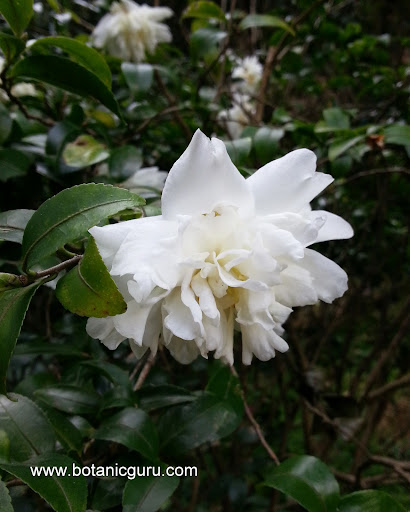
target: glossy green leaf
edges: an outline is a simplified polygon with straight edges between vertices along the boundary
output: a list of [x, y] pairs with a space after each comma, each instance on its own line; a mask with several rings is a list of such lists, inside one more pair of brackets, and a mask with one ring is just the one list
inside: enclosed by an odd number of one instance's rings
[[10, 35], [6, 33], [0, 32], [0, 48], [4, 55], [7, 62], [10, 62], [24, 50], [25, 46], [24, 42], [20, 38]]
[[365, 490], [363, 491], [358, 491], [343, 497], [340, 501], [338, 509], [338, 512], [404, 512], [407, 510], [388, 494], [384, 492], [375, 490]]
[[9, 493], [7, 488], [4, 482], [0, 479], [0, 510], [3, 512], [14, 512], [14, 511]]
[[104, 144], [102, 144], [92, 137], [88, 135], [81, 135], [73, 142], [66, 145], [62, 153], [62, 157], [65, 164], [80, 169], [104, 161], [109, 157], [110, 153]]
[[114, 316], [125, 312], [127, 308], [126, 303], [111, 277], [98, 251], [97, 245], [91, 236], [83, 257], [79, 264], [67, 274], [58, 281], [56, 289], [56, 296], [63, 306], [70, 311], [80, 316], [84, 316], [101, 318], [109, 316]]
[[89, 360], [79, 363], [84, 367], [91, 368], [89, 369], [100, 373], [113, 383], [126, 387], [130, 384], [128, 372], [120, 368], [118, 365], [110, 363], [106, 361], [98, 360]]
[[61, 385], [51, 386], [38, 390], [35, 394], [36, 398], [42, 401], [49, 406], [53, 407], [61, 411], [73, 414], [92, 414], [97, 411], [100, 397], [96, 392], [71, 385], [59, 384]]
[[348, 115], [339, 108], [331, 108], [323, 110], [324, 121], [320, 121], [316, 124], [315, 129], [315, 133], [324, 133], [334, 131], [346, 130], [350, 128], [350, 121]]
[[77, 452], [80, 456], [82, 448], [82, 436], [79, 430], [61, 413], [54, 409], [48, 408], [45, 413], [53, 429], [58, 440], [67, 450], [71, 450]]
[[329, 160], [332, 161], [339, 157], [351, 148], [357, 144], [365, 139], [366, 135], [359, 135], [353, 137], [345, 138], [339, 138], [334, 140], [329, 147], [328, 154]]
[[19, 343], [16, 348], [14, 354], [18, 356], [56, 355], [70, 357], [83, 358], [88, 356], [80, 351], [76, 346], [59, 343], [55, 343], [40, 341], [31, 341], [27, 343]]
[[242, 397], [239, 378], [231, 372], [230, 368], [218, 361], [214, 361], [212, 365], [210, 365], [209, 370], [210, 375], [208, 383], [206, 387], [207, 392], [215, 395], [225, 402], [229, 403], [229, 404], [238, 416], [238, 417], [242, 417], [244, 410], [243, 398]]
[[144, 204], [143, 199], [123, 189], [101, 184], [83, 184], [64, 190], [41, 205], [28, 223], [24, 234], [22, 250], [24, 259], [23, 263], [25, 267], [30, 268], [44, 258], [52, 254], [60, 247], [69, 242], [87, 234], [87, 230], [104, 219], [120, 211]]
[[279, 141], [284, 137], [285, 131], [281, 128], [273, 128], [265, 126], [258, 129], [255, 134], [253, 141], [255, 152], [259, 162], [263, 165], [278, 157], [278, 153]]
[[121, 69], [124, 75], [127, 84], [131, 92], [135, 94], [136, 93], [147, 92], [151, 87], [153, 82], [154, 72], [154, 68], [151, 64], [145, 63], [134, 64], [136, 63], [123, 62], [121, 66]]
[[213, 442], [228, 435], [234, 431], [240, 423], [242, 416], [228, 400], [224, 400], [219, 397], [209, 393], [204, 393], [195, 401], [188, 404], [174, 407], [166, 412], [161, 418], [159, 425], [159, 430], [161, 451], [169, 456], [178, 455], [191, 450], [207, 442]]
[[138, 393], [140, 406], [145, 410], [148, 411], [183, 403], [191, 402], [196, 400], [197, 396], [191, 393], [190, 391], [178, 386], [168, 385], [148, 385], [142, 387]]
[[140, 409], [129, 407], [112, 416], [101, 424], [101, 425], [94, 434], [94, 438], [116, 442], [140, 453], [145, 457], [152, 460], [156, 459], [158, 450], [158, 438], [154, 423], [145, 412]]
[[240, 28], [244, 30], [250, 28], [261, 27], [280, 28], [288, 32], [293, 35], [295, 35], [294, 31], [288, 24], [278, 17], [266, 14], [253, 14], [245, 17], [240, 24]]
[[10, 399], [3, 395], [0, 395], [0, 428], [6, 432], [9, 438], [10, 446], [10, 460], [19, 462], [24, 461], [36, 455], [53, 451], [55, 447], [55, 437], [52, 428], [43, 411], [32, 401], [26, 397], [11, 392]]
[[100, 405], [100, 410], [113, 409], [124, 409], [128, 407], [134, 407], [136, 403], [136, 395], [133, 391], [130, 382], [126, 386], [118, 385], [109, 389], [103, 396]]
[[111, 153], [110, 158], [108, 163], [109, 167], [110, 175], [117, 178], [127, 178], [133, 174], [139, 169], [140, 169], [143, 161], [141, 150], [133, 146], [125, 145], [114, 149]]
[[6, 181], [11, 178], [25, 176], [33, 161], [31, 157], [21, 151], [12, 148], [0, 149], [0, 181]]
[[162, 477], [148, 476], [141, 478], [137, 478], [128, 482], [125, 487], [123, 495], [123, 512], [154, 512], [158, 511], [166, 500], [171, 496], [178, 486], [179, 482], [179, 478], [175, 476], [170, 477], [166, 476]]
[[16, 36], [20, 36], [28, 25], [33, 14], [33, 0], [0, 0], [0, 12], [4, 17]]
[[264, 485], [274, 488], [282, 492], [296, 501], [309, 512], [335, 512], [339, 499], [339, 485], [328, 467], [318, 459], [311, 456], [304, 455], [292, 457], [271, 470], [266, 476]]
[[211, 19], [215, 19], [221, 21], [225, 21], [225, 14], [219, 6], [215, 3], [211, 1], [200, 0], [193, 2], [187, 7], [183, 13], [182, 17], [185, 18], [192, 17], [190, 18]]
[[384, 132], [385, 138], [385, 143], [402, 145], [405, 146], [410, 146], [410, 125], [393, 125], [385, 128]]
[[0, 350], [1, 354], [0, 363], [0, 393], [6, 393], [6, 377], [8, 365], [12, 354], [28, 307], [32, 297], [41, 283], [38, 282], [26, 287], [18, 288], [9, 291], [5, 291], [0, 294]]
[[[85, 477], [81, 476], [74, 477], [70, 475], [71, 470], [75, 461], [67, 456], [54, 453], [52, 454], [46, 454], [35, 457], [24, 463], [8, 463], [0, 462], [0, 468], [10, 473], [24, 482], [50, 504], [51, 507], [57, 512], [82, 512], [86, 509], [87, 491], [87, 483]], [[33, 476], [31, 470], [32, 467], [54, 468], [58, 468], [61, 473], [58, 477], [54, 472], [53, 476]], [[63, 476], [64, 468], [66, 474]]]
[[0, 240], [5, 240], [22, 244], [24, 230], [28, 222], [36, 210], [20, 209], [18, 210], [11, 210], [0, 213]]
[[90, 96], [101, 102], [105, 106], [119, 117], [121, 118], [121, 114], [117, 102], [112, 93], [105, 83], [98, 78], [95, 74], [89, 71], [81, 65], [66, 58], [55, 56], [41, 55], [27, 57], [17, 62], [10, 71], [10, 76], [15, 78], [20, 77], [38, 81], [61, 88], [62, 89], [80, 96]]
[[57, 47], [68, 53], [71, 58], [79, 64], [95, 75], [109, 88], [111, 87], [111, 73], [108, 65], [105, 60], [99, 52], [93, 48], [75, 39], [61, 36], [56, 37], [44, 37], [37, 40], [30, 46], [30, 50], [33, 51], [40, 49], [48, 49], [51, 47]]
[[8, 435], [6, 431], [0, 428], [0, 460], [9, 461], [10, 459], [10, 440]]
[[230, 141], [225, 141], [225, 145], [228, 153], [231, 159], [236, 166], [242, 165], [250, 153], [252, 145], [252, 139], [249, 137], [245, 137], [243, 138], [237, 139]]

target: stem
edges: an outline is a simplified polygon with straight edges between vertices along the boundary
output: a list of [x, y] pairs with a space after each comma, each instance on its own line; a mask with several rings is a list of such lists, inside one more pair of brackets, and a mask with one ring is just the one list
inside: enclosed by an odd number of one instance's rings
[[146, 379], [151, 369], [155, 362], [156, 357], [151, 354], [150, 354], [140, 374], [134, 387], [134, 391], [138, 391], [142, 386]]
[[36, 279], [37, 278], [45, 277], [58, 273], [63, 270], [73, 266], [82, 259], [82, 255], [77, 255], [72, 258], [54, 266], [39, 272], [32, 273], [31, 276]]
[[[270, 457], [275, 463], [276, 465], [280, 465], [280, 462], [277, 456], [268, 443], [265, 438], [259, 424], [255, 418], [248, 404], [243, 390], [241, 385], [241, 394], [243, 401], [245, 413], [253, 427], [262, 445]], [[231, 372], [235, 377], [239, 378], [238, 374], [233, 366], [231, 366]]]

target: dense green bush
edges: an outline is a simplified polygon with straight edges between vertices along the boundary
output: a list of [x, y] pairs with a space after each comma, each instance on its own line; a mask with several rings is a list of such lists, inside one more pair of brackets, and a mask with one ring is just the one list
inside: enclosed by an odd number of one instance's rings
[[[392, 512], [409, 509], [410, 458], [408, 385], [409, 267], [408, 215], [410, 138], [408, 6], [389, 2], [315, 1], [248, 2], [208, 1], [166, 2], [175, 13], [160, 22], [170, 28], [172, 41], [163, 27], [157, 47], [132, 61], [111, 53], [90, 34], [112, 3], [61, 0], [0, 0], [0, 47], [2, 54], [0, 121], [0, 512], [69, 511], [277, 511], [282, 510]], [[86, 317], [109, 317], [125, 312], [126, 305], [87, 230], [93, 226], [158, 215], [164, 174], [182, 154], [197, 129], [224, 140], [230, 157], [244, 177], [293, 149], [305, 147], [317, 153], [319, 170], [336, 179], [313, 206], [342, 216], [352, 224], [356, 235], [348, 241], [324, 242], [320, 251], [347, 270], [350, 289], [334, 303], [297, 308], [284, 326], [290, 350], [265, 363], [254, 359], [251, 366], [225, 366], [211, 355], [183, 367], [165, 350], [138, 360], [125, 342], [112, 351], [86, 333]], [[33, 476], [29, 467], [60, 466], [70, 468], [97, 467], [197, 466], [199, 475], [179, 477], [75, 476]], [[240, 361], [240, 335], [235, 333], [234, 354]], [[253, 57], [250, 75], [245, 74], [245, 57]]]

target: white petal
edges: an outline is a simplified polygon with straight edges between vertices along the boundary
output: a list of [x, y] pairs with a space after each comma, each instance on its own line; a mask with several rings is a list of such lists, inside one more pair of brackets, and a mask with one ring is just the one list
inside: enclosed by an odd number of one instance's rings
[[209, 285], [206, 279], [203, 279], [199, 273], [197, 273], [192, 280], [191, 285], [193, 291], [198, 298], [200, 308], [205, 315], [211, 319], [215, 319], [219, 318], [220, 314], [215, 301], [215, 298]]
[[315, 304], [319, 299], [316, 291], [313, 285], [313, 279], [308, 270], [306, 270], [300, 266], [300, 262], [297, 264], [290, 264], [282, 271], [280, 275], [282, 283], [274, 287], [273, 290], [277, 301], [282, 304], [289, 307], [295, 307]]
[[266, 330], [258, 324], [241, 326], [242, 336], [242, 359], [244, 364], [249, 365], [251, 362], [253, 353], [259, 360], [267, 361], [274, 357], [275, 357], [275, 351], [284, 352], [288, 350], [289, 346], [277, 333], [272, 330]]
[[114, 325], [117, 331], [126, 338], [132, 338], [137, 344], [142, 345], [142, 341], [148, 316], [153, 305], [143, 306], [133, 301], [132, 301], [127, 304], [127, 311], [123, 314], [112, 317], [113, 319]]
[[309, 249], [305, 249], [305, 257], [299, 263], [300, 266], [309, 271], [313, 281], [313, 286], [318, 294], [318, 298], [323, 301], [329, 303], [333, 302], [333, 300], [342, 296], [348, 288], [347, 283], [347, 275], [343, 269], [331, 260], [317, 252]]
[[326, 211], [312, 211], [309, 215], [310, 218], [315, 218], [320, 215], [325, 218], [325, 223], [320, 229], [317, 237], [314, 243], [331, 240], [343, 239], [347, 239], [352, 237], [354, 233], [352, 228], [350, 224], [342, 218], [336, 215]]
[[162, 212], [164, 219], [175, 219], [177, 215], [188, 215], [209, 213], [218, 204], [222, 203], [235, 205], [248, 211], [253, 209], [253, 200], [245, 181], [230, 159], [223, 142], [215, 138], [210, 140], [198, 129], [194, 135], [188, 147], [182, 155], [173, 166], [166, 181], [162, 197]]
[[98, 339], [111, 350], [116, 349], [122, 341], [124, 341], [125, 337], [118, 333], [115, 329], [113, 319], [115, 317], [100, 318], [95, 318], [93, 317], [88, 319], [86, 327], [86, 330], [89, 336], [93, 338]]
[[257, 214], [264, 215], [285, 211], [298, 212], [334, 180], [330, 175], [315, 172], [316, 164], [316, 156], [312, 151], [305, 149], [298, 149], [281, 158], [269, 163], [260, 169], [246, 180], [254, 196]]
[[169, 296], [165, 298], [162, 306], [163, 314], [163, 325], [175, 336], [187, 340], [192, 340], [200, 336], [200, 325], [194, 321], [191, 311], [181, 300], [181, 292], [179, 288], [176, 288]]
[[175, 359], [182, 364], [189, 364], [199, 356], [200, 352], [194, 340], [186, 341], [173, 335], [170, 341], [167, 345], [166, 344], [167, 348]]

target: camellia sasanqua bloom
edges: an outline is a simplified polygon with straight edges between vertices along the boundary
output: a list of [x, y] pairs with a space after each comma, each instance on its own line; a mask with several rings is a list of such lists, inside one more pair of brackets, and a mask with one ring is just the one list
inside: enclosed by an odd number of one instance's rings
[[253, 355], [264, 361], [275, 356], [275, 351], [284, 352], [289, 348], [283, 337], [283, 325], [294, 307], [313, 304], [320, 300], [330, 303], [347, 290], [347, 275], [337, 264], [308, 247], [315, 242], [352, 237], [352, 227], [344, 219], [325, 211], [312, 211], [309, 202], [334, 180], [330, 175], [316, 172], [316, 158], [314, 153], [306, 149], [298, 149], [264, 166], [247, 179], [242, 176], [230, 160], [223, 142], [215, 137], [211, 141], [198, 129], [186, 150], [171, 169], [163, 191], [161, 216], [138, 219], [90, 229], [110, 273], [127, 302], [128, 309], [124, 314], [101, 319], [89, 318], [87, 332], [113, 350], [127, 337], [135, 354], [140, 358], [148, 348], [155, 354], [161, 342], [180, 363], [189, 363], [199, 355], [207, 357], [209, 352], [228, 363], [233, 364], [234, 328], [242, 332], [242, 361], [250, 365]]
[[121, 0], [112, 4], [110, 12], [101, 19], [93, 31], [92, 38], [93, 44], [98, 48], [105, 48], [110, 55], [131, 62], [142, 62], [145, 58], [146, 52], [153, 53], [159, 43], [172, 41], [172, 37], [169, 27], [160, 22], [174, 15], [169, 7], [151, 7], [145, 4], [140, 5], [130, 0]]
[[218, 122], [223, 126], [231, 139], [238, 139], [245, 127], [249, 126], [255, 113], [255, 108], [248, 95], [235, 94], [233, 98], [233, 106], [228, 109], [222, 110], [218, 113], [217, 118]]
[[232, 72], [232, 78], [240, 80], [236, 84], [243, 93], [255, 94], [262, 78], [263, 67], [256, 56], [248, 56], [238, 61]]

